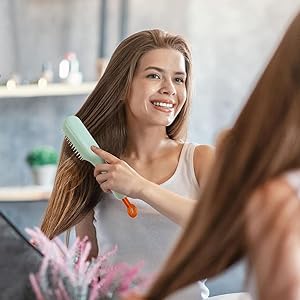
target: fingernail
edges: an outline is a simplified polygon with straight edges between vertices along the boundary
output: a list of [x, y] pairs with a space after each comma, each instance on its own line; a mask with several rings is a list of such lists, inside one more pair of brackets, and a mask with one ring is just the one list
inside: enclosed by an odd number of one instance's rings
[[93, 149], [97, 149], [99, 148], [93, 145], [90, 147]]

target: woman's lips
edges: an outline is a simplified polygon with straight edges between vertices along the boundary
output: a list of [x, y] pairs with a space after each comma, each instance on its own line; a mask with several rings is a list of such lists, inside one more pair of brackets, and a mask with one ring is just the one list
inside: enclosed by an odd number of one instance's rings
[[163, 112], [167, 112], [168, 113], [173, 111], [175, 106], [175, 103], [172, 101], [153, 100], [152, 99], [151, 103], [155, 109]]

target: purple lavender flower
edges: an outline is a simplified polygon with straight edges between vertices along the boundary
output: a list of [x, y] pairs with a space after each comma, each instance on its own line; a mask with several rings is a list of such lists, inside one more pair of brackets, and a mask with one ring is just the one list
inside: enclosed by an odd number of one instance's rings
[[114, 299], [123, 294], [144, 287], [149, 283], [149, 276], [146, 277], [139, 274], [143, 263], [133, 266], [123, 263], [112, 265], [108, 263], [109, 258], [116, 253], [117, 247], [106, 253], [95, 258], [90, 261], [87, 260], [91, 249], [91, 244], [86, 237], [82, 240], [76, 239], [75, 243], [69, 248], [58, 238], [50, 240], [43, 234], [39, 228], [27, 229], [26, 230], [44, 256], [40, 269], [38, 273], [29, 275], [30, 281], [37, 300], [103, 300]]

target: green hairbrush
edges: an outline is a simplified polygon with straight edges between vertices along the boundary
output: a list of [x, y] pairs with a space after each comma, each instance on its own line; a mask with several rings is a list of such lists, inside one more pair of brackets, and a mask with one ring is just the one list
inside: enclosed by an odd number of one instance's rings
[[[98, 156], [91, 150], [91, 146], [99, 146], [95, 140], [81, 121], [78, 117], [74, 116], [70, 116], [65, 119], [63, 126], [63, 130], [66, 139], [78, 158], [81, 160], [85, 160], [89, 162], [94, 166], [105, 163], [105, 162], [102, 158]], [[123, 202], [127, 208], [128, 215], [133, 218], [137, 216], [137, 210], [136, 206], [129, 202], [128, 198], [120, 193], [112, 192], [115, 197], [116, 198], [123, 201]]]

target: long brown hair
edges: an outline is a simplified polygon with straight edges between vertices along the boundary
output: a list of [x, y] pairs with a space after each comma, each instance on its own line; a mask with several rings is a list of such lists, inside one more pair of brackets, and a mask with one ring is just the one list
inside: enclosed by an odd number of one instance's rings
[[247, 201], [254, 190], [269, 179], [277, 176], [290, 169], [300, 168], [300, 13], [289, 28], [265, 70], [246, 104], [235, 123], [231, 131], [224, 140], [221, 146], [207, 184], [191, 218], [180, 239], [157, 279], [147, 294], [146, 299], [162, 299], [176, 290], [200, 279], [213, 276], [230, 266], [247, 253], [247, 249], [244, 231], [245, 223], [244, 212]]
[[[178, 50], [184, 56], [187, 76], [186, 86], [187, 90], [187, 99], [182, 109], [172, 124], [166, 128], [166, 132], [170, 139], [184, 139], [186, 135], [187, 118], [190, 106], [191, 88], [191, 69], [192, 65], [190, 49], [186, 41], [178, 35], [173, 35], [161, 30], [156, 29], [142, 31], [131, 35], [119, 44], [112, 56], [106, 70], [95, 88], [76, 115], [80, 118], [101, 147], [119, 157], [124, 152], [127, 140], [125, 107], [123, 100], [127, 97], [137, 65], [141, 57], [150, 50], [165, 48]], [[68, 144], [64, 142], [62, 148], [60, 160], [52, 194], [41, 226], [42, 230], [50, 239], [67, 230], [80, 221], [97, 203], [101, 197], [102, 192], [93, 176], [92, 166], [88, 162], [80, 161], [71, 150]]]

